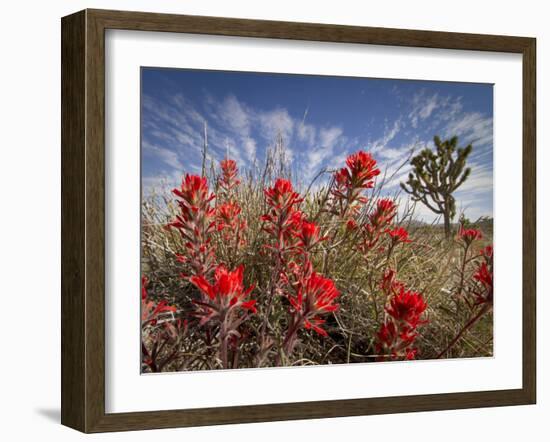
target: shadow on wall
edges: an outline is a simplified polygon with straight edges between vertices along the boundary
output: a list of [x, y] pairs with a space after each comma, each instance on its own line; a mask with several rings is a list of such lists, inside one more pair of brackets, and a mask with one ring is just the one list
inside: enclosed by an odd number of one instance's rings
[[56, 423], [60, 423], [60, 409], [58, 408], [40, 408], [35, 410], [36, 414], [40, 415], [46, 419]]

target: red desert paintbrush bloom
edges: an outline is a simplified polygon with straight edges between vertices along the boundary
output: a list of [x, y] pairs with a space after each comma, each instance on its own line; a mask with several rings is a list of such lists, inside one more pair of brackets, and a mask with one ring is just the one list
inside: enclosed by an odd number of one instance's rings
[[246, 221], [240, 217], [241, 212], [241, 208], [237, 202], [227, 202], [218, 206], [216, 210], [217, 226], [217, 231], [222, 232], [224, 241], [229, 242], [233, 242], [238, 248], [246, 244], [242, 234], [247, 227]]
[[287, 209], [299, 204], [302, 200], [297, 192], [294, 191], [291, 181], [281, 178], [277, 178], [273, 186], [265, 190], [264, 192], [266, 196], [268, 205], [274, 208], [281, 209]]
[[211, 238], [215, 225], [214, 215], [215, 211], [210, 202], [216, 197], [209, 191], [207, 179], [199, 176], [186, 174], [182, 181], [180, 188], [173, 189], [173, 193], [178, 197], [177, 201], [180, 211], [173, 222], [169, 223], [166, 227], [176, 229], [182, 237], [186, 249], [185, 253], [178, 255], [178, 261], [189, 264], [188, 272], [192, 275], [206, 275], [210, 274], [215, 264], [215, 258], [211, 243]]
[[241, 212], [241, 207], [236, 203], [232, 202], [228, 202], [221, 205], [217, 207], [217, 214], [218, 220], [217, 229], [220, 231], [227, 227], [233, 227], [237, 219]]
[[391, 223], [397, 212], [397, 206], [393, 200], [386, 198], [377, 200], [376, 210], [368, 216], [371, 224], [376, 230], [380, 230]]
[[381, 326], [377, 334], [376, 350], [378, 354], [378, 360], [384, 360], [388, 358], [395, 360], [398, 359], [414, 359], [418, 349], [411, 347], [418, 335], [417, 328], [428, 321], [420, 319], [427, 306], [421, 294], [405, 289], [404, 285], [400, 285], [399, 292], [392, 297], [389, 304], [385, 309], [388, 317]]
[[214, 279], [214, 283], [208, 282], [204, 276], [194, 276], [190, 278], [190, 282], [194, 284], [200, 291], [203, 296], [199, 304], [204, 307], [207, 314], [202, 317], [201, 324], [216, 317], [225, 317], [231, 312], [239, 309], [256, 312], [255, 304], [256, 300], [246, 300], [254, 288], [254, 286], [245, 289], [243, 283], [243, 276], [244, 268], [243, 264], [233, 271], [229, 271], [224, 265], [220, 265], [215, 269]]
[[223, 159], [220, 163], [222, 173], [218, 180], [218, 184], [221, 190], [226, 196], [230, 195], [234, 188], [236, 188], [240, 182], [238, 178], [238, 170], [237, 165], [235, 161], [230, 159]]
[[481, 239], [482, 237], [482, 232], [476, 229], [465, 229], [461, 226], [458, 233], [459, 238], [463, 240], [468, 246], [475, 240]]
[[339, 169], [334, 175], [334, 187], [332, 190], [333, 199], [332, 204], [332, 212], [342, 218], [345, 219], [354, 214], [357, 210], [357, 203], [365, 203], [367, 199], [360, 195], [364, 189], [372, 188], [374, 184], [374, 178], [380, 174], [377, 164], [370, 154], [363, 151], [359, 151], [348, 156], [346, 160], [346, 167]]
[[359, 151], [348, 156], [346, 160], [347, 168], [339, 169], [337, 179], [348, 188], [361, 188], [363, 189], [372, 188], [374, 184], [374, 178], [380, 174], [376, 161], [370, 154], [363, 151]]
[[[322, 336], [326, 336], [327, 332], [318, 325], [325, 321], [320, 322], [318, 316], [333, 312], [338, 310], [339, 306], [335, 301], [340, 294], [333, 281], [315, 272], [311, 272], [299, 285], [296, 296], [288, 297], [292, 307], [295, 325], [298, 329], [302, 324], [307, 328], [311, 328]], [[308, 263], [309, 267], [312, 264]]]
[[229, 368], [229, 352], [228, 345], [231, 339], [240, 336], [238, 328], [247, 317], [248, 312], [256, 313], [255, 300], [247, 299], [255, 286], [251, 286], [245, 289], [243, 283], [243, 275], [244, 269], [242, 265], [233, 271], [229, 271], [225, 266], [219, 265], [216, 270], [214, 276], [214, 283], [210, 283], [202, 276], [194, 276], [189, 279], [200, 291], [203, 299], [194, 303], [198, 306], [197, 316], [201, 318], [200, 323], [201, 325], [211, 321], [219, 326], [219, 355], [223, 368]]
[[493, 246], [488, 246], [482, 250], [481, 254], [483, 261], [478, 266], [473, 276], [474, 280], [478, 282], [478, 286], [473, 291], [477, 305], [486, 304], [492, 304], [493, 300]]
[[407, 290], [402, 286], [399, 293], [390, 300], [390, 305], [386, 308], [386, 312], [397, 321], [401, 322], [403, 321], [412, 327], [415, 327], [424, 322], [420, 318], [426, 309], [427, 307], [421, 294]]
[[299, 227], [297, 234], [299, 241], [296, 246], [307, 251], [311, 249], [320, 242], [325, 240], [326, 237], [320, 237], [320, 226], [313, 222], [309, 222], [304, 220]]
[[382, 234], [392, 222], [397, 212], [397, 207], [394, 201], [386, 198], [387, 199], [379, 199], [373, 212], [368, 215], [369, 222], [364, 224], [361, 226], [363, 238], [362, 239], [358, 246], [359, 251], [366, 255], [378, 242]]
[[278, 178], [272, 187], [264, 190], [267, 204], [270, 208], [267, 214], [261, 215], [261, 220], [267, 224], [262, 229], [270, 234], [276, 242], [274, 248], [281, 252], [292, 246], [296, 239], [298, 228], [301, 224], [304, 216], [298, 208], [302, 200], [297, 192], [295, 192], [290, 181], [280, 178]]
[[408, 231], [402, 227], [397, 227], [387, 232], [391, 239], [393, 245], [395, 245], [401, 242], [402, 243], [409, 243], [410, 241]]

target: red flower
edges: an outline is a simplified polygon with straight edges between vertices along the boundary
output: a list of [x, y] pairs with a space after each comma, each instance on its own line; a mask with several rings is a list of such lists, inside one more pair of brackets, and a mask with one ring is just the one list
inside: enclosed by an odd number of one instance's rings
[[231, 239], [231, 234], [235, 234], [236, 231], [246, 228], [246, 222], [238, 217], [241, 213], [241, 207], [237, 203], [231, 202], [227, 202], [217, 207], [217, 230], [220, 231], [226, 229], [230, 230], [229, 235], [227, 235], [226, 239]]
[[299, 240], [298, 247], [301, 247], [307, 250], [310, 249], [318, 243], [326, 239], [326, 237], [320, 237], [320, 228], [317, 224], [312, 222], [302, 221], [298, 231], [298, 236]]
[[267, 224], [261, 228], [269, 234], [276, 244], [267, 247], [283, 252], [295, 246], [298, 238], [299, 230], [303, 222], [303, 213], [297, 208], [302, 200], [297, 192], [295, 192], [290, 181], [278, 177], [273, 187], [264, 190], [266, 197], [266, 201], [270, 208], [269, 212], [261, 216], [261, 220]]
[[423, 322], [420, 317], [427, 307], [426, 303], [425, 303], [421, 294], [407, 290], [402, 286], [399, 293], [391, 299], [390, 304], [386, 309], [386, 312], [397, 321], [403, 321], [409, 324], [411, 327], [415, 327]]
[[365, 188], [371, 188], [373, 185], [373, 179], [381, 173], [377, 166], [376, 162], [371, 155], [363, 151], [359, 151], [347, 157], [346, 162], [349, 169], [351, 181], [358, 183], [355, 185]]
[[331, 212], [344, 220], [354, 215], [359, 209], [359, 203], [364, 203], [368, 200], [361, 194], [364, 189], [372, 188], [374, 184], [374, 179], [380, 172], [376, 165], [376, 162], [371, 155], [363, 151], [359, 151], [347, 157], [346, 162], [347, 167], [342, 168], [334, 173], [334, 186], [331, 191], [333, 198], [331, 205]]
[[178, 261], [186, 264], [190, 275], [206, 275], [210, 274], [215, 263], [214, 252], [210, 244], [215, 225], [214, 215], [215, 211], [210, 202], [216, 197], [209, 192], [206, 178], [188, 174], [183, 178], [180, 189], [173, 189], [173, 193], [178, 197], [177, 201], [180, 211], [173, 222], [169, 223], [166, 227], [177, 229], [183, 239], [186, 249], [186, 253], [177, 255]]
[[220, 188], [226, 195], [231, 193], [234, 188], [240, 184], [240, 180], [237, 178], [238, 174], [238, 170], [237, 165], [235, 161], [230, 159], [225, 159], [220, 162], [222, 173], [218, 181]]
[[[399, 290], [398, 293], [394, 294], [385, 310], [389, 316], [381, 325], [376, 337], [376, 350], [378, 354], [378, 360], [384, 360], [388, 358], [395, 360], [398, 359], [410, 360], [415, 358], [417, 352], [416, 348], [411, 347], [418, 335], [417, 329], [419, 325], [428, 322], [420, 319], [427, 307], [421, 295], [418, 293], [406, 290], [403, 284], [397, 282]], [[393, 284], [393, 271], [390, 270], [385, 274], [383, 284]]]
[[224, 317], [234, 310], [241, 308], [256, 313], [255, 300], [245, 300], [254, 288], [254, 285], [245, 290], [243, 283], [243, 276], [244, 268], [241, 264], [235, 271], [228, 271], [225, 266], [219, 265], [215, 271], [213, 284], [209, 283], [204, 276], [194, 276], [190, 278], [190, 282], [194, 284], [203, 294], [203, 300], [196, 303], [205, 309], [199, 313], [203, 318], [200, 323], [204, 323], [215, 317]]
[[304, 325], [305, 329], [312, 329], [317, 333], [322, 336], [326, 337], [329, 334], [320, 326], [326, 322], [324, 319], [317, 318], [313, 318], [313, 319], [304, 321]]
[[492, 272], [489, 271], [488, 267], [486, 262], [483, 262], [478, 269], [474, 275], [474, 279], [475, 279], [483, 284], [484, 286], [489, 287], [492, 289], [493, 285], [493, 277]]
[[379, 199], [373, 212], [368, 215], [368, 218], [370, 222], [362, 225], [362, 232], [363, 236], [361, 241], [357, 246], [358, 250], [366, 255], [369, 251], [375, 247], [381, 235], [391, 223], [397, 212], [397, 207], [394, 201], [390, 199]]
[[353, 231], [357, 229], [358, 226], [356, 221], [353, 219], [349, 219], [346, 223], [346, 227], [349, 231]]
[[388, 233], [394, 245], [400, 242], [404, 243], [408, 243], [412, 241], [409, 238], [407, 230], [402, 227], [398, 227], [388, 231]]
[[492, 259], [490, 259], [481, 263], [472, 277], [482, 286], [473, 290], [473, 292], [477, 300], [476, 303], [477, 305], [487, 303], [493, 303], [493, 280]]
[[391, 347], [391, 346], [398, 336], [397, 330], [393, 321], [389, 321], [382, 324], [377, 334], [377, 340], [379, 345], [384, 345], [387, 347]]
[[416, 357], [416, 353], [417, 355], [418, 351], [416, 348], [407, 348], [406, 350], [405, 359], [408, 360], [414, 360]]
[[277, 178], [274, 185], [270, 188], [265, 190], [264, 192], [267, 198], [267, 202], [272, 208], [283, 209], [289, 208], [301, 202], [299, 194], [294, 191], [291, 181], [281, 178]]
[[397, 212], [397, 207], [394, 201], [386, 198], [387, 199], [378, 199], [377, 204], [375, 211], [369, 215], [369, 218], [372, 226], [377, 229], [381, 229], [391, 223]]
[[221, 205], [217, 208], [219, 218], [224, 222], [229, 225], [231, 225], [233, 220], [241, 213], [241, 207], [237, 204], [232, 202], [228, 202]]
[[373, 187], [373, 180], [380, 172], [375, 161], [370, 154], [363, 151], [359, 151], [348, 156], [346, 160], [347, 169], [346, 166], [335, 173], [335, 179], [338, 185], [349, 188], [360, 188], [364, 189]]
[[209, 190], [207, 180], [206, 178], [195, 175], [186, 174], [182, 181], [180, 188], [173, 189], [173, 193], [182, 199], [178, 202], [185, 211], [185, 213], [192, 212], [196, 212], [200, 205], [209, 202], [215, 197], [214, 194], [208, 194]]
[[396, 271], [392, 269], [388, 268], [384, 273], [380, 286], [386, 296], [396, 295], [403, 287], [404, 289], [404, 284], [396, 280]]
[[492, 260], [494, 251], [492, 245], [488, 245], [482, 250], [480, 254], [487, 260]]
[[481, 239], [482, 235], [481, 231], [474, 229], [465, 229], [461, 226], [458, 233], [460, 239], [461, 239], [468, 245], [470, 245], [474, 240]]
[[289, 297], [290, 302], [295, 311], [304, 321], [305, 328], [312, 328], [320, 334], [325, 335], [318, 330], [320, 322], [316, 316], [337, 311], [340, 306], [334, 302], [340, 293], [335, 286], [333, 281], [314, 272], [309, 273], [300, 284], [296, 297]]

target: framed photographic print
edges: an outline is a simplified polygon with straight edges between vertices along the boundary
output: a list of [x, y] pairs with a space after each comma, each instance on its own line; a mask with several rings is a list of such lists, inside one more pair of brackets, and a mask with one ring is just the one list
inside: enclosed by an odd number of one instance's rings
[[536, 239], [535, 234], [535, 40], [530, 38], [95, 10], [87, 10], [62, 18], [62, 423], [85, 432], [96, 432], [529, 404], [536, 399], [535, 302]]

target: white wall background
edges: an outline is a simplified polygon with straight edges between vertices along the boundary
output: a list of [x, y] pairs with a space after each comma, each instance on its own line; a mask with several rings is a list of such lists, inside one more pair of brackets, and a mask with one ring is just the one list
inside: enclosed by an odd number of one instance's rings
[[538, 105], [539, 245], [538, 332], [539, 372], [538, 405], [534, 406], [304, 421], [123, 433], [90, 436], [96, 440], [150, 440], [154, 437], [183, 440], [296, 440], [332, 441], [336, 439], [431, 441], [454, 441], [490, 439], [497, 440], [543, 440], [549, 429], [542, 417], [550, 414], [550, 383], [546, 377], [550, 364], [550, 323], [543, 318], [550, 304], [546, 295], [550, 285], [550, 278], [543, 268], [550, 257], [550, 235], [543, 227], [550, 214], [550, 203], [543, 190], [550, 186], [550, 175], [543, 170], [550, 165], [550, 153], [542, 148], [550, 143], [550, 130], [544, 123], [550, 119], [550, 86], [541, 79], [550, 77], [550, 34], [544, 2], [532, 0], [518, 2], [466, 0], [459, 2], [394, 0], [369, 4], [345, 0], [334, 2], [283, 0], [272, 2], [238, 0], [136, 1], [97, 0], [53, 0], [46, 2], [21, 0], [3, 4], [0, 27], [2, 62], [0, 70], [0, 265], [1, 327], [3, 339], [0, 345], [0, 434], [5, 441], [41, 438], [63, 441], [82, 440], [85, 436], [59, 425], [60, 389], [60, 23], [60, 17], [86, 7], [312, 22], [533, 36], [538, 38]]

